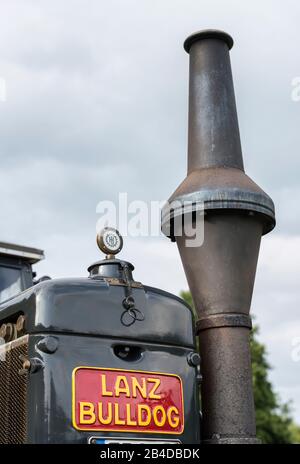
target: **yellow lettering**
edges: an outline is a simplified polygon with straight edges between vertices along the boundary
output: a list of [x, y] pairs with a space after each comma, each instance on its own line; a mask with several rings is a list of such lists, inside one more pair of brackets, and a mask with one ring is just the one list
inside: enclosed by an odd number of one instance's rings
[[121, 419], [120, 420], [119, 411], [119, 404], [116, 403], [115, 406], [115, 425], [124, 425], [126, 424], [125, 420]]
[[126, 419], [127, 419], [126, 421], [128, 426], [136, 426], [137, 424], [137, 422], [131, 419], [131, 413], [130, 404], [126, 404], [126, 417], [127, 415]]
[[[127, 380], [125, 376], [117, 376], [116, 382], [115, 385], [115, 396], [118, 397], [120, 396], [120, 393], [125, 393], [126, 397], [130, 397], [130, 391], [129, 386]], [[120, 385], [123, 384], [123, 386]]]
[[152, 389], [150, 390], [149, 395], [149, 399], [161, 399], [161, 395], [159, 395], [155, 393], [160, 385], [161, 383], [160, 379], [152, 378], [147, 378], [148, 382], [154, 383], [154, 385]]
[[[178, 410], [174, 405], [167, 410], [167, 415], [168, 421], [171, 427], [173, 428], [177, 428], [179, 424], [179, 412]], [[173, 413], [173, 417], [172, 415]]]
[[82, 424], [94, 424], [96, 420], [96, 416], [94, 411], [94, 407], [93, 403], [87, 402], [79, 402], [79, 423]]
[[103, 408], [103, 404], [104, 403], [100, 402], [98, 404], [98, 410], [99, 422], [104, 425], [106, 425], [111, 424], [112, 420], [112, 403], [108, 402], [107, 405], [107, 416], [108, 417], [104, 418]]
[[138, 390], [140, 394], [145, 400], [147, 397], [147, 390], [146, 379], [144, 378], [142, 378], [142, 386], [139, 382], [137, 378], [133, 377], [132, 378], [132, 394], [133, 398], [136, 398], [137, 396], [137, 392]]
[[[161, 406], [156, 406], [153, 410], [153, 418], [156, 426], [161, 427], [162, 427], [165, 425], [166, 419], [166, 413], [163, 407]], [[159, 419], [158, 415], [159, 411], [161, 414], [161, 418]]]
[[[138, 425], [144, 427], [149, 425], [151, 421], [151, 411], [148, 405], [142, 404], [138, 404]], [[142, 417], [146, 415], [146, 418]]]
[[107, 390], [106, 380], [106, 376], [105, 374], [101, 374], [101, 379], [102, 391], [102, 395], [105, 396], [113, 396], [113, 393], [112, 392]]

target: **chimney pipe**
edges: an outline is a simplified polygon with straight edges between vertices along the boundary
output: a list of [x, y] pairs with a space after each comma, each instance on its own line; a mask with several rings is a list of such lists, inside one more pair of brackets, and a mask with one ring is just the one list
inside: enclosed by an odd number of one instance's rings
[[[257, 443], [255, 422], [249, 338], [251, 319], [249, 314], [261, 237], [275, 227], [274, 205], [270, 197], [247, 176], [244, 170], [229, 53], [234, 41], [225, 31], [208, 30], [193, 34], [185, 40], [184, 47], [190, 56], [188, 159], [188, 173], [186, 178], [171, 197], [162, 212], [162, 230], [172, 241], [176, 241], [198, 315], [197, 330], [199, 337], [203, 379], [201, 389], [203, 420], [202, 427], [203, 441], [207, 443]], [[190, 214], [204, 210], [204, 240], [201, 246], [189, 246], [186, 233], [178, 234], [174, 221], [179, 218], [181, 222], [193, 218], [195, 227], [201, 227]]]

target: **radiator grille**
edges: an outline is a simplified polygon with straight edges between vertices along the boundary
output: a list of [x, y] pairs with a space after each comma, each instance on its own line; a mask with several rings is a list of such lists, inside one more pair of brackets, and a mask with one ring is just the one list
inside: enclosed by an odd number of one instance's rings
[[27, 356], [28, 352], [28, 336], [24, 336], [19, 339], [1, 346], [0, 349], [0, 444], [21, 444], [26, 442], [27, 434], [27, 390], [28, 374], [19, 375], [19, 371], [22, 367], [22, 361], [19, 359], [20, 355]]

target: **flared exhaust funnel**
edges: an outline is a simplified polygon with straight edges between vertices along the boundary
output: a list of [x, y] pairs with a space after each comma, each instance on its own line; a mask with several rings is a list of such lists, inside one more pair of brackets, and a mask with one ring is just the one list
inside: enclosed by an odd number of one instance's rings
[[[234, 41], [227, 33], [210, 30], [194, 34], [185, 41], [184, 47], [190, 56], [188, 160], [188, 173], [186, 178], [171, 197], [162, 212], [162, 230], [167, 236], [176, 241], [199, 318], [197, 323], [202, 361], [203, 382], [201, 387], [203, 418], [202, 428], [204, 441], [218, 443], [256, 443], [255, 419], [249, 341], [249, 330], [252, 324], [249, 314], [261, 236], [275, 228], [274, 206], [271, 198], [248, 177], [244, 170], [229, 53]], [[196, 229], [203, 226], [204, 238], [202, 245], [191, 246], [190, 236], [186, 234], [185, 223], [191, 221]]]

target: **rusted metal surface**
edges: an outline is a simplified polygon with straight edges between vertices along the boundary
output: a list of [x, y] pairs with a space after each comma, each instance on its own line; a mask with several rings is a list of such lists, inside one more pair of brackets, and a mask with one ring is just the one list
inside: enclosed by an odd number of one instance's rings
[[[199, 318], [197, 329], [199, 337], [203, 379], [201, 390], [203, 415], [202, 440], [208, 443], [256, 443], [255, 416], [252, 386], [249, 334], [251, 319], [249, 314], [261, 237], [275, 227], [274, 204], [269, 196], [244, 173], [244, 169], [229, 54], [234, 40], [225, 32], [209, 30], [194, 34], [187, 39], [184, 46], [190, 57], [188, 164], [188, 175], [175, 192], [162, 212], [162, 229], [167, 236], [176, 241]], [[186, 218], [193, 211], [204, 211], [204, 241], [202, 245], [190, 247], [186, 245], [188, 236], [177, 234], [173, 224], [175, 217]]]
[[17, 336], [19, 337], [25, 334], [25, 326], [26, 320], [24, 315], [20, 315], [17, 320], [16, 323]]
[[16, 339], [17, 337], [17, 329], [15, 324], [13, 323], [5, 323], [1, 325], [0, 330], [0, 338], [4, 340], [5, 342], [6, 343]]
[[196, 330], [198, 334], [203, 330], [211, 328], [226, 327], [245, 327], [251, 329], [252, 327], [252, 321], [250, 316], [242, 314], [235, 314], [237, 313], [230, 314], [226, 314], [223, 313], [219, 314], [211, 315], [207, 317], [203, 317], [196, 322]]
[[[200, 210], [204, 207], [205, 211], [216, 210], [229, 209], [255, 213], [260, 216], [263, 227], [263, 234], [267, 233], [275, 227], [275, 216], [273, 203], [269, 196], [252, 181], [244, 172], [239, 169], [227, 167], [217, 167], [213, 167], [197, 169], [190, 172], [186, 178], [170, 198], [168, 203], [174, 205], [171, 216], [169, 208], [164, 208], [162, 214], [162, 221], [165, 227], [175, 216], [183, 214], [181, 205], [185, 203], [193, 204], [193, 210]], [[171, 237], [171, 233], [166, 235]]]
[[200, 320], [197, 327], [199, 336], [203, 380], [201, 385], [203, 414], [203, 440], [210, 440], [217, 436], [221, 438], [230, 437], [235, 442], [246, 437], [255, 438], [255, 421], [252, 388], [252, 381], [249, 350], [249, 311], [252, 294], [258, 254], [262, 229], [261, 224], [252, 217], [232, 215], [225, 212], [216, 214], [209, 213], [205, 219], [204, 228], [204, 243], [200, 248], [185, 247], [185, 237], [177, 237], [176, 239], [187, 278]]
[[25, 317], [22, 315], [20, 315], [17, 320], [16, 322], [9, 322], [3, 323], [0, 327], [0, 338], [4, 340], [5, 343], [8, 343], [21, 337], [26, 334], [25, 333]]
[[230, 62], [229, 51], [233, 44], [232, 38], [224, 32], [210, 30], [194, 34], [185, 41], [185, 49], [190, 53], [189, 112], [188, 145], [188, 172], [186, 178], [170, 198], [169, 203], [178, 202], [170, 214], [168, 205], [162, 210], [162, 226], [167, 235], [172, 238], [172, 227], [167, 228], [174, 217], [182, 215], [181, 203], [188, 202], [193, 204], [194, 211], [203, 208], [207, 211], [219, 209], [230, 209], [258, 214], [263, 227], [263, 233], [267, 233], [274, 228], [275, 224], [274, 204], [270, 197], [247, 176], [244, 171], [232, 75]]
[[1, 346], [0, 351], [1, 355], [0, 368], [0, 444], [21, 444], [26, 442], [27, 436], [27, 388], [28, 378], [27, 373], [20, 377], [19, 372], [22, 367], [23, 363], [21, 358], [27, 356], [28, 352], [28, 336], [23, 337]]
[[245, 328], [231, 327], [204, 330], [199, 337], [200, 349], [202, 356], [202, 370], [203, 380], [201, 385], [202, 399], [203, 425], [205, 429], [203, 436], [203, 441], [221, 443], [225, 442], [234, 443], [255, 442], [255, 419], [251, 372], [249, 337], [249, 330]]

